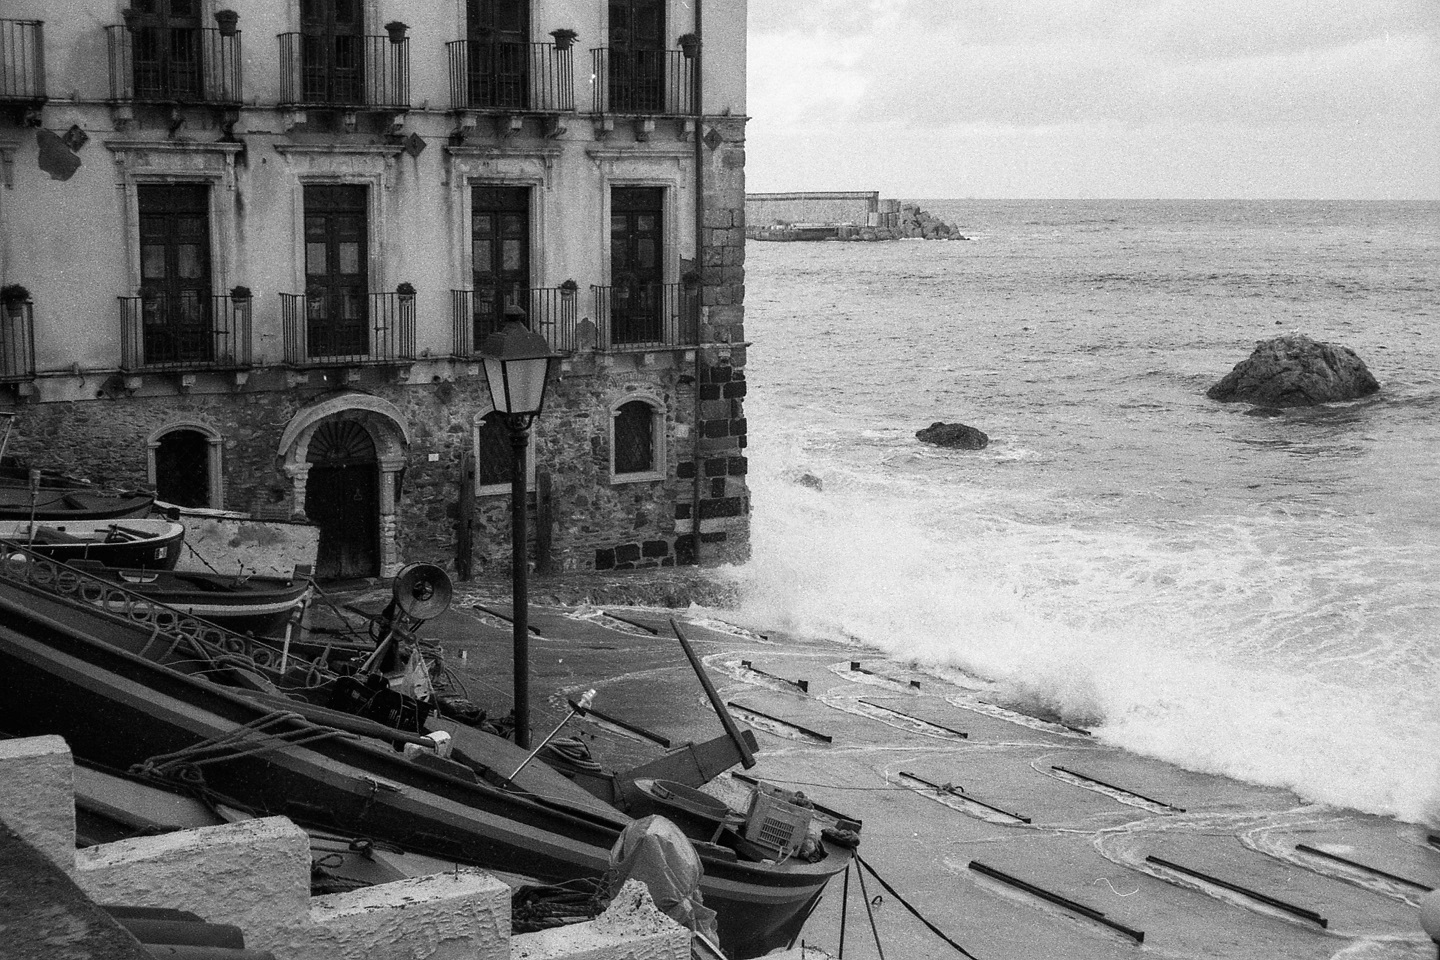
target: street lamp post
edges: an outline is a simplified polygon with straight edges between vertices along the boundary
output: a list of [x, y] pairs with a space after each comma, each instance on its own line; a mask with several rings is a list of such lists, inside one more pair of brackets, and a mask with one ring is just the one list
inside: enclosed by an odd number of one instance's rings
[[513, 305], [506, 309], [504, 326], [485, 340], [478, 351], [484, 364], [494, 410], [502, 415], [510, 432], [512, 455], [511, 509], [512, 513], [512, 603], [513, 633], [515, 744], [529, 748], [528, 585], [527, 581], [526, 454], [531, 424], [541, 411], [551, 365], [556, 358], [545, 339], [529, 329], [524, 311]]

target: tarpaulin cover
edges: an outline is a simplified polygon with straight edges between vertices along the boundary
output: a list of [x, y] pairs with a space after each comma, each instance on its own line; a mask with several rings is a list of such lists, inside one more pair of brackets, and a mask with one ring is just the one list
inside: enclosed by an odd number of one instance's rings
[[613, 897], [629, 878], [645, 882], [658, 909], [694, 932], [702, 934], [713, 942], [718, 941], [714, 911], [704, 906], [700, 889], [703, 867], [699, 857], [690, 841], [677, 826], [663, 816], [653, 815], [634, 821], [624, 829], [610, 854], [610, 866], [606, 874], [607, 896]]

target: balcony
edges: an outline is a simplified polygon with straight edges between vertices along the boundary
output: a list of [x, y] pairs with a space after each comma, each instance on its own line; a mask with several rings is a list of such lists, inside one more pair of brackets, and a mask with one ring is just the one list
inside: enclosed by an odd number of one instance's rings
[[252, 367], [252, 298], [181, 293], [173, 295], [122, 297], [122, 370], [132, 373], [174, 372], [182, 373], [209, 370], [244, 370]]
[[594, 81], [592, 113], [647, 116], [688, 116], [693, 112], [691, 63], [682, 50], [638, 50], [607, 48], [591, 49]]
[[0, 383], [12, 384], [32, 381], [35, 377], [36, 369], [34, 347], [33, 303], [27, 302], [0, 305]]
[[[576, 347], [575, 337], [577, 317], [578, 292], [572, 289], [552, 287], [522, 289], [503, 296], [504, 305], [518, 304], [526, 310], [530, 329], [544, 337], [551, 348], [559, 352], [573, 352]], [[471, 359], [477, 356], [477, 349], [489, 334], [498, 330], [504, 319], [500, 298], [476, 293], [470, 290], [452, 290], [453, 356]]]
[[562, 49], [547, 43], [456, 41], [447, 44], [452, 108], [458, 111], [546, 114], [574, 112], [574, 93], [573, 53], [569, 47]]
[[221, 106], [239, 106], [242, 100], [242, 71], [241, 36], [239, 31], [226, 32], [213, 28], [154, 26], [127, 23], [106, 27], [109, 52], [111, 100], [117, 103], [203, 104]]
[[392, 39], [388, 36], [357, 36], [287, 33], [279, 36], [281, 77], [280, 106], [295, 109], [318, 108], [348, 110], [405, 111], [410, 107], [409, 38]]
[[620, 351], [695, 346], [698, 342], [698, 305], [696, 292], [687, 291], [684, 284], [643, 283], [592, 287], [597, 328], [597, 348], [603, 351]]
[[0, 103], [37, 106], [46, 102], [43, 30], [42, 21], [0, 19]]
[[294, 367], [385, 365], [407, 364], [415, 359], [415, 294], [383, 293], [343, 293], [281, 294], [285, 362]]

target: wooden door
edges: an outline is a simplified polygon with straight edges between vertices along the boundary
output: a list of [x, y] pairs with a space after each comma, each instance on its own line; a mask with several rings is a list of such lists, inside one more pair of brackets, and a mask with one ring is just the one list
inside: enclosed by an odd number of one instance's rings
[[304, 186], [307, 354], [311, 357], [368, 356], [368, 189], [361, 185], [308, 185]]
[[529, 245], [529, 189], [524, 187], [477, 187], [472, 192], [473, 345], [478, 348], [489, 334], [499, 329], [507, 306], [518, 305], [529, 312], [528, 291], [530, 285], [528, 259]]
[[140, 184], [138, 190], [140, 248], [142, 348], [145, 365], [204, 363], [213, 359], [209, 202], [209, 187], [204, 184]]
[[203, 98], [201, 61], [200, 0], [133, 0], [128, 8], [133, 12], [128, 22], [133, 66], [134, 93], [137, 99], [153, 101], [196, 101]]
[[528, 105], [530, 12], [528, 0], [467, 0], [468, 82], [471, 105], [484, 109], [523, 109]]
[[659, 113], [665, 104], [665, 0], [608, 0], [610, 110], [621, 113]]
[[365, 72], [363, 11], [361, 0], [301, 0], [302, 68], [302, 96], [305, 101], [338, 105], [363, 105]]
[[618, 345], [662, 341], [663, 274], [663, 187], [617, 187], [612, 190], [611, 207], [611, 342]]
[[306, 515], [320, 530], [316, 575], [319, 580], [376, 576], [379, 569], [378, 466], [374, 444], [365, 428], [357, 422], [337, 418], [325, 421], [318, 427], [310, 442], [307, 456], [310, 466], [306, 486]]

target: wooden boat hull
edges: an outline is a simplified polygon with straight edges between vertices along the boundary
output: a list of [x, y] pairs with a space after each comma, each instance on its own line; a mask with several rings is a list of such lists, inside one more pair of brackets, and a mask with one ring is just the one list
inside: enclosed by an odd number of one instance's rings
[[90, 568], [90, 573], [187, 614], [207, 620], [235, 632], [260, 637], [277, 637], [282, 634], [293, 613], [305, 603], [312, 589], [307, 580], [258, 577], [239, 578], [227, 575], [164, 571], [101, 569]]
[[122, 521], [76, 520], [37, 522], [14, 520], [0, 520], [0, 540], [18, 543], [41, 555], [64, 562], [92, 560], [109, 567], [172, 570], [178, 562], [184, 533], [184, 525], [168, 520], [137, 519]]
[[[539, 763], [530, 765], [520, 783], [529, 793], [518, 793], [416, 763], [383, 742], [340, 735], [276, 710], [276, 701], [254, 698], [130, 653], [33, 608], [26, 591], [0, 579], [0, 675], [7, 677], [7, 696], [0, 699], [0, 728], [19, 735], [60, 734], [77, 756], [112, 767], [160, 769], [164, 755], [188, 751], [234, 734], [243, 725], [268, 722], [275, 733], [316, 740], [287, 746], [272, 738], [250, 736], [234, 750], [192, 754], [193, 765], [176, 766], [169, 772], [257, 814], [284, 815], [307, 827], [388, 840], [410, 851], [493, 869], [521, 871], [550, 882], [604, 873], [611, 848], [628, 819]], [[832, 847], [820, 863], [767, 864], [736, 861], [702, 844], [704, 902], [718, 913], [722, 944], [736, 958], [757, 956], [790, 942], [829, 879], [848, 865], [850, 851]], [[513, 744], [467, 728], [455, 728], [457, 746], [485, 766], [508, 775], [525, 754]]]
[[28, 486], [17, 486], [0, 483], [0, 519], [29, 520], [32, 516], [37, 520], [100, 520], [145, 517], [150, 512], [155, 498], [149, 494], [129, 493], [111, 494], [80, 485], [61, 487], [43, 486], [33, 493]]

